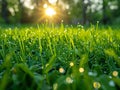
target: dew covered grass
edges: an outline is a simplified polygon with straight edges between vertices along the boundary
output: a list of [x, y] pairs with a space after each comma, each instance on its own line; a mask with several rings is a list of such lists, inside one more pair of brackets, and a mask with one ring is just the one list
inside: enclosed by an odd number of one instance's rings
[[0, 29], [0, 90], [119, 90], [120, 88], [120, 28], [104, 27], [93, 26], [85, 28], [80, 25], [74, 26], [64, 26], [62, 23], [60, 27], [42, 25], [32, 26], [1, 26]]

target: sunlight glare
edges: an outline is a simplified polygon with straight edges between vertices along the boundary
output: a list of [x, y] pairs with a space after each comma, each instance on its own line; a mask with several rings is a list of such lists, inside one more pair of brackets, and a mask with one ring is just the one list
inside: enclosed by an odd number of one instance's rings
[[54, 4], [58, 1], [56, 0], [47, 0], [50, 2], [48, 3]]
[[44, 3], [43, 8], [47, 8], [48, 6], [49, 5], [45, 4]]
[[52, 8], [48, 7], [50, 8], [47, 8], [45, 12], [46, 14], [47, 15], [51, 17], [55, 15], [56, 13], [56, 11]]

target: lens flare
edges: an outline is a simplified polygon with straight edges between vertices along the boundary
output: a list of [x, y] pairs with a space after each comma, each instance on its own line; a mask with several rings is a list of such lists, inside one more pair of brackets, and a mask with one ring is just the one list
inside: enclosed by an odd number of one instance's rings
[[48, 7], [50, 8], [47, 8], [45, 12], [47, 16], [53, 17], [52, 16], [56, 15], [56, 11], [52, 8]]

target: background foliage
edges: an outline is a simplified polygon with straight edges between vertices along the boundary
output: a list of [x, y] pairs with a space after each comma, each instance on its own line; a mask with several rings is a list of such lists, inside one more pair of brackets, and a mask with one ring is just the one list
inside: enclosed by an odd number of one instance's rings
[[46, 21], [46, 19], [50, 20], [46, 17], [45, 18], [43, 5], [45, 4], [49, 4], [47, 5], [51, 6], [56, 9], [57, 13], [56, 17], [53, 17], [53, 18], [52, 22], [56, 22], [57, 23], [61, 22], [61, 20], [64, 20], [65, 23], [70, 23], [75, 24], [79, 23], [83, 24], [96, 23], [96, 21], [99, 21], [104, 24], [119, 24], [120, 22], [120, 0], [56, 0], [56, 2], [55, 4], [51, 4], [49, 1], [51, 0], [0, 0], [0, 22], [3, 23], [40, 23]]

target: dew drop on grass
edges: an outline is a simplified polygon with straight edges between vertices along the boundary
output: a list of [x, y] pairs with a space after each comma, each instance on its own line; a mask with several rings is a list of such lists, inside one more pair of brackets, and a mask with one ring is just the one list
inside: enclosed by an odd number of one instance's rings
[[0, 66], [3, 62], [3, 61], [1, 58], [0, 62]]
[[70, 84], [73, 83], [73, 79], [69, 77], [66, 78], [66, 83]]
[[93, 86], [95, 89], [99, 89], [101, 86], [102, 85], [98, 82], [95, 82], [94, 81]]
[[108, 72], [104, 71], [104, 75], [105, 74]]
[[112, 77], [113, 76], [109, 76], [110, 80]]
[[69, 65], [71, 66], [69, 67], [71, 67], [75, 66], [74, 65], [73, 61], [72, 63], [71, 61]]
[[115, 78], [116, 77], [118, 76], [118, 72], [117, 71], [113, 71], [112, 74]]
[[93, 76], [93, 72], [88, 72], [89, 77], [90, 76]]
[[84, 72], [84, 68], [80, 67], [82, 68], [79, 68], [79, 72], [82, 73]]
[[62, 68], [59, 68], [59, 72], [61, 73], [65, 73], [65, 72], [64, 68], [60, 67]]
[[88, 75], [91, 76], [97, 76], [97, 72], [88, 72]]
[[114, 87], [115, 85], [114, 81], [112, 80], [109, 81], [109, 86]]

